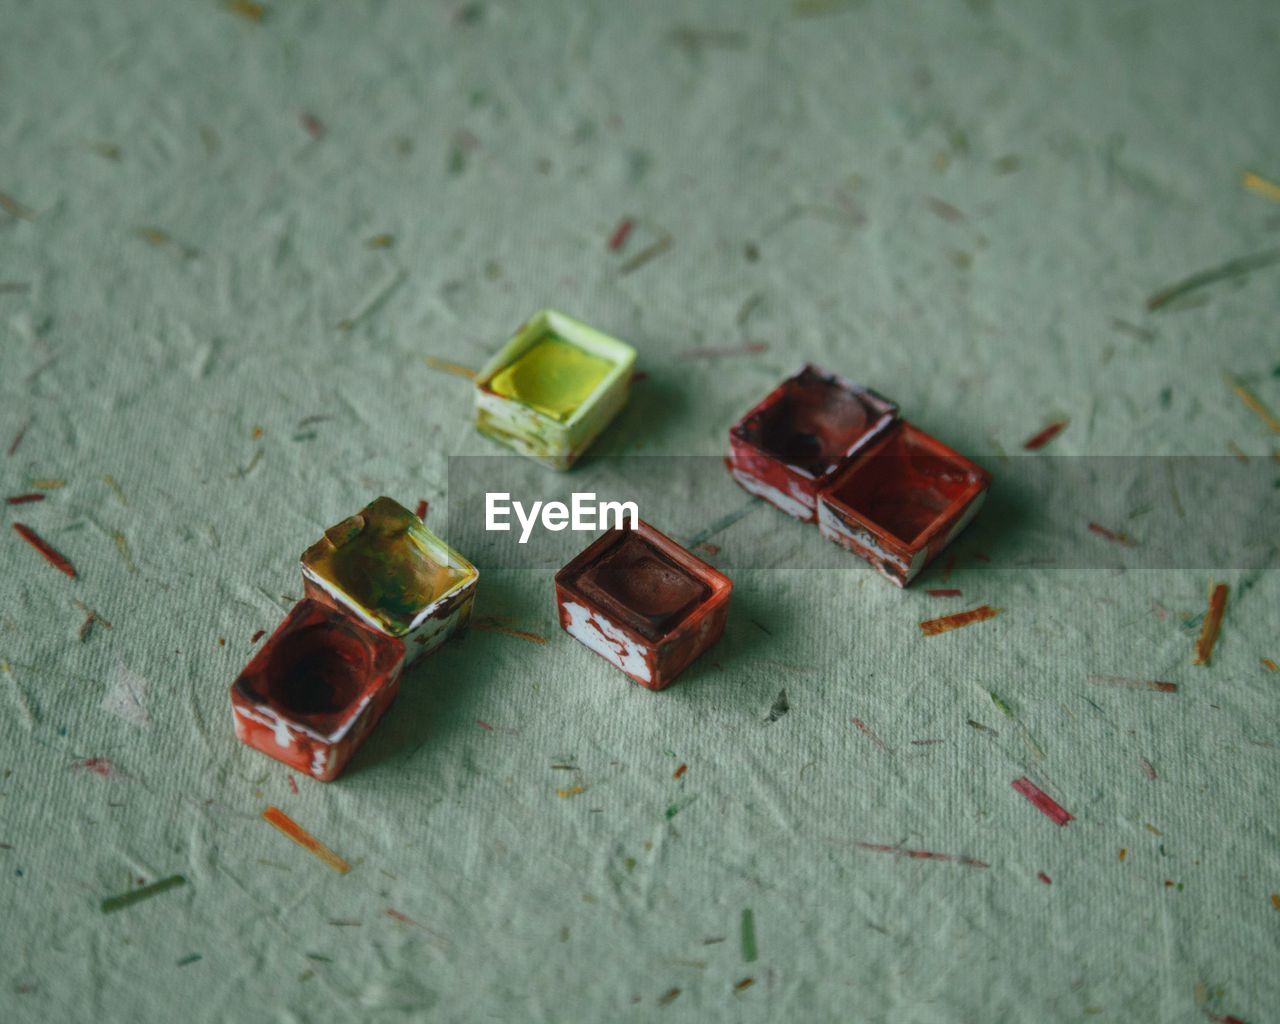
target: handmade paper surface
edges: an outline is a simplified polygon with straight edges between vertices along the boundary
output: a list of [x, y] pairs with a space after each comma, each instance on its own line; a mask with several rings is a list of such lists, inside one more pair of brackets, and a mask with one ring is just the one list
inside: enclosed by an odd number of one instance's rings
[[[1176, 561], [1200, 541], [1177, 531], [1221, 502], [1223, 536], [1248, 516], [1232, 496], [1275, 493], [1277, 434], [1237, 388], [1280, 413], [1276, 336], [1280, 265], [1257, 265], [1148, 311], [1147, 299], [1194, 274], [1280, 247], [1280, 204], [1241, 173], [1280, 182], [1280, 11], [1273, 2], [890, 3], [883, 0], [707, 3], [300, 2], [163, 4], [0, 1], [0, 468], [6, 496], [45, 495], [4, 511], [66, 556], [79, 576], [62, 574], [7, 524], [0, 554], [0, 1020], [25, 1022], [578, 1021], [1269, 1021], [1280, 1004], [1279, 675], [1280, 591], [1272, 537], [1253, 560]], [[509, 455], [473, 429], [469, 369], [479, 368], [532, 312], [551, 305], [637, 347], [642, 378], [592, 454], [721, 457], [730, 425], [806, 359], [892, 397], [909, 420], [993, 472], [989, 502], [953, 550], [902, 592], [816, 533], [741, 491], [720, 467], [679, 491], [675, 468], [639, 496], [641, 515], [734, 577], [733, 603], [723, 639], [666, 692], [646, 692], [556, 627], [551, 574], [505, 560], [515, 535], [468, 548], [450, 514], [448, 455]], [[339, 782], [315, 784], [235, 742], [226, 688], [301, 593], [297, 556], [327, 528], [382, 493], [416, 506], [482, 573], [470, 636], [425, 659]], [[1195, 498], [1151, 460], [1179, 455], [1219, 458], [1223, 483]], [[1192, 665], [1212, 584], [1230, 588], [1210, 663]], [[340, 874], [261, 817], [274, 806], [351, 870]], [[1064, 485], [1050, 506], [1025, 485], [1027, 460]], [[1066, 537], [1092, 556], [1063, 569], [1036, 558]], [[587, 462], [563, 478], [526, 459], [529, 485], [595, 480]], [[795, 568], [751, 561], [766, 538], [793, 547]], [[994, 611], [929, 636], [918, 624], [983, 607]], [[1024, 443], [1060, 422], [1067, 425], [1033, 452]], [[1140, 567], [1161, 544], [1172, 553], [1159, 570]]]

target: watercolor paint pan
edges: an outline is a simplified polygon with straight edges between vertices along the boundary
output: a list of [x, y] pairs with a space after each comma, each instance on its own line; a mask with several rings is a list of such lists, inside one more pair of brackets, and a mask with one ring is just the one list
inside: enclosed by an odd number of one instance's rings
[[326, 782], [337, 777], [398, 694], [404, 653], [404, 641], [370, 629], [344, 611], [304, 597], [292, 610], [231, 686], [230, 694], [236, 735], [245, 744], [297, 770]]
[[808, 363], [796, 373], [782, 382], [730, 429], [729, 471], [743, 488], [804, 522], [816, 521], [818, 493], [856, 456], [890, 431], [897, 419], [897, 405], [871, 390]]
[[453, 636], [461, 636], [469, 623], [479, 573], [472, 564], [428, 529], [416, 515], [388, 497], [380, 497], [359, 512], [326, 531], [324, 536], [304, 552], [301, 561], [306, 596], [352, 614], [370, 628], [405, 641], [405, 662], [411, 665]]
[[970, 523], [984, 502], [991, 474], [907, 421], [901, 421], [886, 436], [847, 465], [818, 495], [818, 525], [822, 535], [864, 558], [883, 575], [901, 587], [909, 583]]
[[565, 631], [641, 685], [656, 691], [665, 688], [722, 635], [733, 584], [727, 577], [642, 520], [634, 529], [615, 529], [602, 534], [555, 575], [555, 591], [560, 624]]
[[634, 348], [564, 314], [545, 309], [530, 318], [481, 370], [475, 379], [475, 424], [478, 431], [525, 455], [560, 471], [570, 468], [626, 404], [636, 356]]

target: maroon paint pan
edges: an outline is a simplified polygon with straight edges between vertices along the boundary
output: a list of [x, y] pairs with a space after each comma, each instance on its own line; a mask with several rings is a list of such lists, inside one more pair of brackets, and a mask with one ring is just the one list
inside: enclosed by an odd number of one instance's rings
[[720, 637], [726, 621], [732, 583], [727, 577], [645, 522], [639, 521], [635, 530], [617, 529], [604, 533], [556, 574], [555, 589], [560, 622], [565, 631], [648, 689], [662, 690]]
[[293, 768], [326, 782], [337, 777], [398, 693], [405, 642], [367, 628], [353, 616], [308, 598], [299, 602], [230, 687], [236, 735], [244, 743]]
[[985, 470], [906, 421], [901, 421], [889, 434], [849, 464], [819, 493], [817, 522], [822, 535], [866, 559], [876, 569], [899, 586], [906, 586], [973, 519], [983, 502], [991, 477]]
[[816, 520], [817, 495], [850, 460], [885, 434], [897, 419], [897, 405], [879, 394], [808, 363], [800, 371], [782, 382], [730, 429], [729, 470], [742, 487], [804, 522]]

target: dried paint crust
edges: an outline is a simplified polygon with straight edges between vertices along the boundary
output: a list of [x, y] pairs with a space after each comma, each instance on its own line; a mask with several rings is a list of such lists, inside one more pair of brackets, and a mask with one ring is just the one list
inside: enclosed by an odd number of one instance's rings
[[[515, 450], [560, 471], [569, 469], [626, 404], [636, 356], [634, 348], [553, 309], [535, 314], [481, 370], [475, 380], [475, 422], [477, 430]], [[547, 340], [558, 340], [608, 363], [610, 368], [587, 391], [587, 396], [571, 409], [559, 407], [557, 413], [529, 404], [510, 394], [500, 394], [494, 387], [496, 377], [505, 392], [513, 390], [504, 384], [513, 368], [526, 356]]]
[[726, 623], [732, 581], [642, 520], [635, 530], [613, 529], [598, 538], [555, 575], [555, 589], [560, 622], [565, 631], [646, 688], [660, 690], [671, 684], [687, 666], [718, 640]]
[[846, 468], [818, 495], [818, 525], [822, 535], [864, 558], [880, 573], [901, 587], [909, 583], [971, 522], [984, 501], [991, 476], [986, 471], [904, 420]]
[[808, 363], [784, 381], [730, 428], [730, 472], [744, 488], [804, 522], [815, 522], [818, 492], [857, 455], [892, 428], [897, 416], [897, 405], [875, 392]]
[[326, 782], [336, 778], [398, 694], [404, 653], [404, 641], [369, 629], [351, 615], [305, 598], [297, 604], [232, 685], [230, 693], [236, 736], [244, 743], [293, 768]]
[[453, 636], [461, 636], [469, 622], [479, 573], [472, 564], [437, 537], [411, 512], [388, 497], [379, 497], [358, 514], [327, 530], [325, 536], [301, 556], [306, 596], [352, 614], [375, 630], [404, 639], [406, 663], [412, 664]]

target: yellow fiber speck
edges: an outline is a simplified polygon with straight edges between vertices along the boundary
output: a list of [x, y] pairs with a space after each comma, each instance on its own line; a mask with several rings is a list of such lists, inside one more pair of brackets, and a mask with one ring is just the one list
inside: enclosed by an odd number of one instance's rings
[[1245, 171], [1242, 176], [1242, 183], [1244, 187], [1255, 193], [1273, 201], [1280, 202], [1280, 186], [1263, 178], [1254, 172], [1250, 171]]

